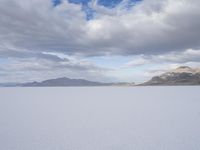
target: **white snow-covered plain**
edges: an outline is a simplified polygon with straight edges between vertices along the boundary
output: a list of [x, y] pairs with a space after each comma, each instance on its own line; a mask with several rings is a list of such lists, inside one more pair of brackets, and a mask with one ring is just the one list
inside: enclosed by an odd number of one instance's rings
[[200, 150], [200, 87], [75, 87], [73, 88], [0, 88], [0, 150]]

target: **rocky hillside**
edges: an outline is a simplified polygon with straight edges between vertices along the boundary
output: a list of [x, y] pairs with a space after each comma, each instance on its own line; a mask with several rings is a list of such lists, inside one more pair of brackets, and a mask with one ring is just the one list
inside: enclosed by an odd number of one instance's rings
[[196, 68], [191, 68], [187, 66], [182, 66], [178, 68], [165, 73], [159, 76], [156, 76], [154, 77], [150, 80], [142, 84], [143, 85], [200, 85], [200, 69]]

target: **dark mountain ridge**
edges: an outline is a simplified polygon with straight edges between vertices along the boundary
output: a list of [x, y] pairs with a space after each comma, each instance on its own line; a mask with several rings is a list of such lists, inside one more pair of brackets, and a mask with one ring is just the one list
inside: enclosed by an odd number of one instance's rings
[[116, 83], [108, 83], [96, 82], [83, 79], [72, 79], [64, 77], [62, 78], [61, 78], [45, 80], [41, 82], [34, 82], [24, 83], [19, 86], [24, 87], [57, 87], [55, 86], [59, 87], [76, 86], [132, 86], [135, 84], [133, 83], [125, 83], [127, 82], [120, 83], [122, 82]]
[[90, 81], [82, 79], [72, 79], [64, 77], [63, 78], [51, 79], [40, 82], [32, 82], [21, 84], [21, 86], [26, 87], [43, 87], [60, 86], [102, 86], [109, 85], [109, 83], [103, 83]]

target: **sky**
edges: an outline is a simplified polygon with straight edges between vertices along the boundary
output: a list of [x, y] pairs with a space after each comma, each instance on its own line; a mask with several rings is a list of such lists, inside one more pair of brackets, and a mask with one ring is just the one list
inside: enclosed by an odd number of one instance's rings
[[181, 66], [200, 67], [200, 0], [97, 0], [0, 0], [0, 82], [19, 82], [40, 81], [53, 78], [63, 77], [87, 79], [88, 80], [106, 82], [131, 82], [140, 83], [145, 81], [168, 70]]

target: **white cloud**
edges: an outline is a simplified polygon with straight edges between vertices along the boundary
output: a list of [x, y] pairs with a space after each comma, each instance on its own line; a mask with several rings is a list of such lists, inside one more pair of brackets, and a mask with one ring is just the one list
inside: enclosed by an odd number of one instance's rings
[[136, 58], [129, 62], [124, 65], [127, 66], [131, 66], [129, 67], [144, 65], [152, 63], [156, 64], [156, 63], [160, 64], [161, 63], [180, 63], [196, 62], [200, 62], [200, 50], [188, 49], [187, 50], [179, 52], [175, 51], [166, 53], [165, 54], [151, 55], [138, 55]]
[[148, 63], [150, 63], [150, 61], [146, 59], [141, 56], [142, 57], [137, 58], [132, 61], [129, 62], [124, 65], [127, 67], [132, 67], [144, 65]]

